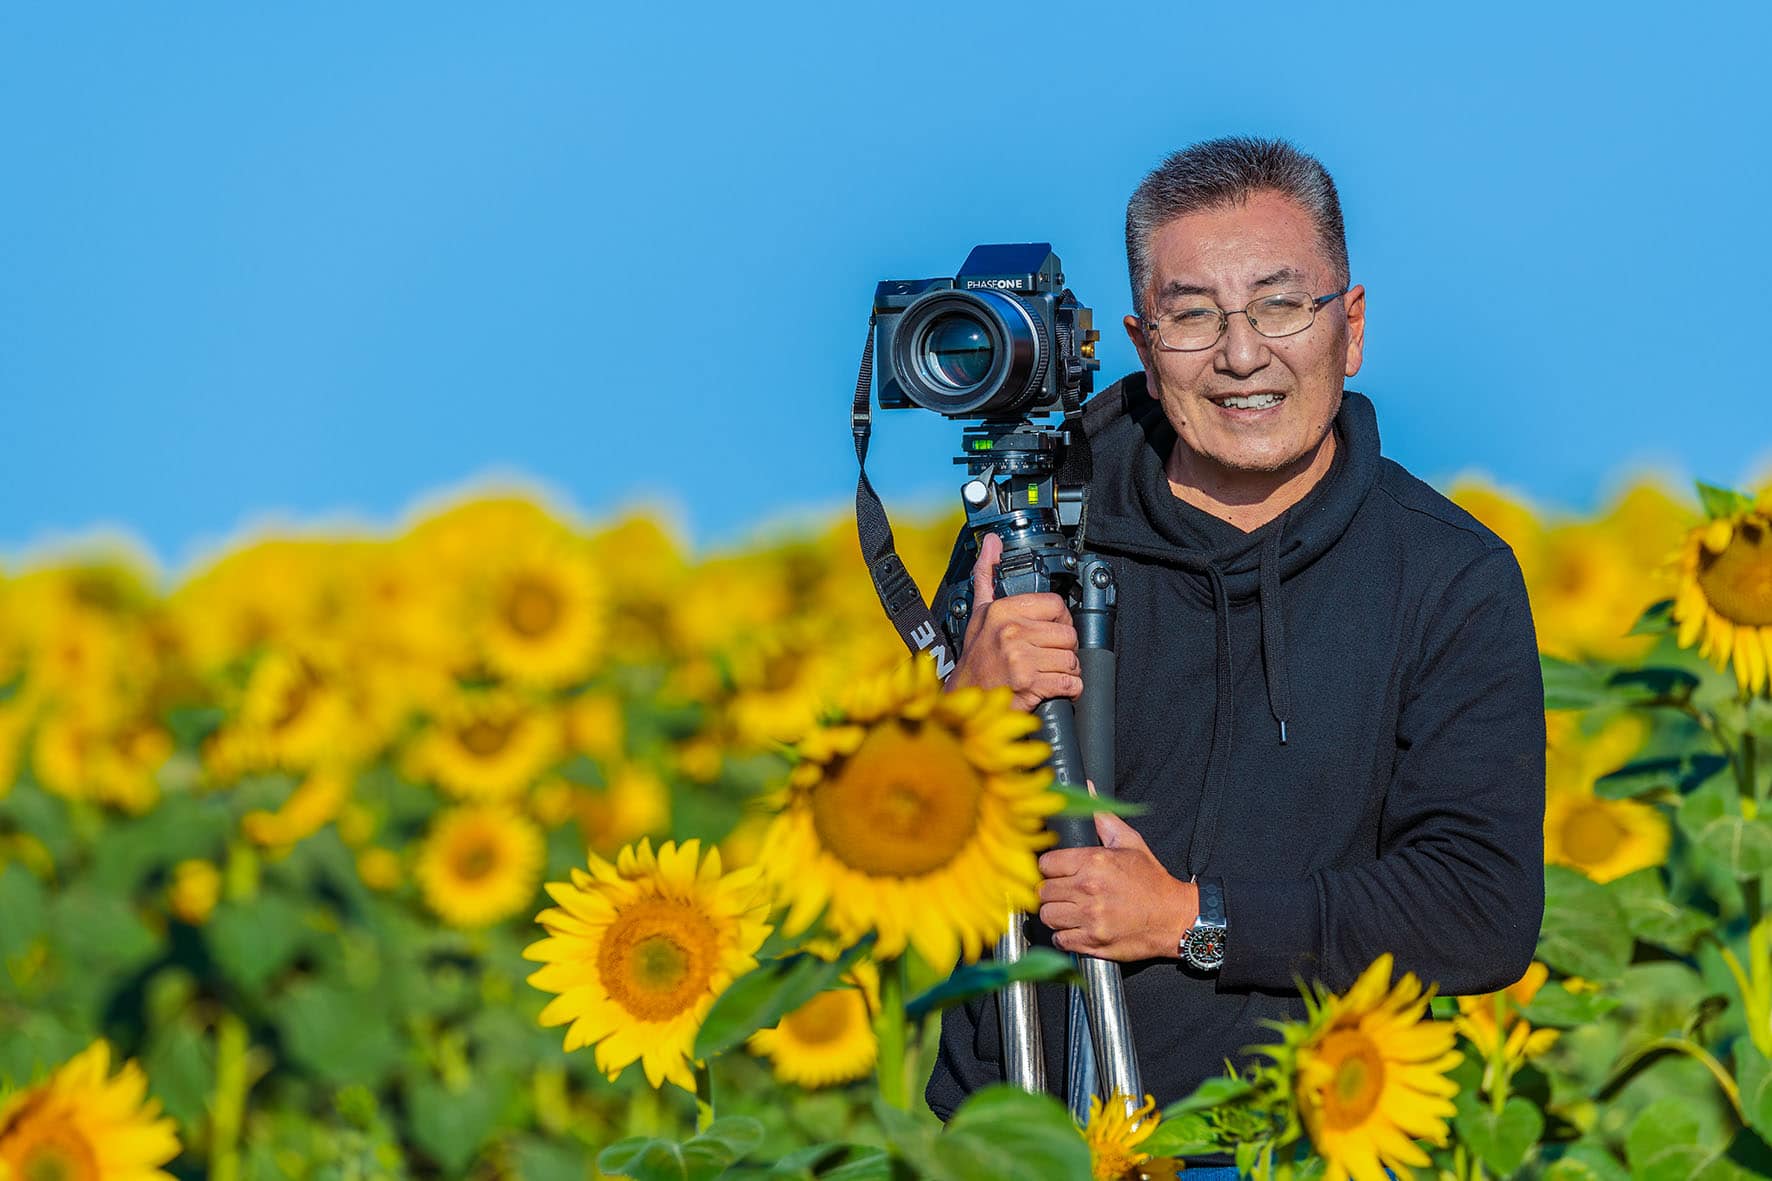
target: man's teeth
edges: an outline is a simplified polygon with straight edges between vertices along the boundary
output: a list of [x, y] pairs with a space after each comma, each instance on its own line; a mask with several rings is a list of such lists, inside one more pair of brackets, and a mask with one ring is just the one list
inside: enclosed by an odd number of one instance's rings
[[1279, 404], [1283, 399], [1283, 395], [1273, 394], [1258, 394], [1245, 397], [1229, 397], [1218, 400], [1220, 405], [1229, 408], [1266, 409]]

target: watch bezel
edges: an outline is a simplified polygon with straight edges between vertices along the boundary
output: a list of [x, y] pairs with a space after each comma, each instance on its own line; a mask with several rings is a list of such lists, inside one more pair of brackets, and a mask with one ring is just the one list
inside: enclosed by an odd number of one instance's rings
[[1224, 961], [1226, 924], [1208, 923], [1197, 920], [1195, 925], [1188, 930], [1183, 938], [1181, 946], [1183, 958], [1190, 966], [1200, 970], [1217, 970]]

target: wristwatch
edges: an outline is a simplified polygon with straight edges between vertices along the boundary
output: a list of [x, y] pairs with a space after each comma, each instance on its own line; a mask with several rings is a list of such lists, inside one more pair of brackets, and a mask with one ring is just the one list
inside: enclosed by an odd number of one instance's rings
[[1227, 924], [1222, 884], [1217, 879], [1200, 879], [1196, 881], [1199, 901], [1199, 913], [1195, 922], [1182, 937], [1179, 944], [1180, 959], [1190, 967], [1203, 971], [1216, 971], [1222, 964], [1225, 956]]

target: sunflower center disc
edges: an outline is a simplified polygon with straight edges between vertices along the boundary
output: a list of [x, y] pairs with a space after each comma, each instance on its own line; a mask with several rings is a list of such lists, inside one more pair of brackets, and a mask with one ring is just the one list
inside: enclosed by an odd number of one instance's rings
[[975, 836], [985, 785], [955, 736], [940, 725], [901, 723], [876, 726], [851, 756], [837, 763], [828, 777], [812, 792], [812, 819], [823, 847], [848, 867], [873, 876], [918, 877], [947, 866]]
[[514, 722], [495, 722], [482, 719], [471, 723], [460, 731], [459, 735], [462, 746], [475, 756], [486, 757], [498, 753], [507, 745], [514, 727]]
[[469, 881], [477, 881], [489, 875], [497, 865], [499, 860], [496, 850], [490, 844], [478, 843], [460, 850], [456, 859], [455, 866], [457, 878]]
[[607, 930], [598, 957], [599, 976], [609, 995], [639, 1021], [666, 1021], [690, 1009], [707, 991], [717, 951], [717, 933], [708, 918], [689, 904], [653, 897], [624, 908]]
[[521, 635], [532, 638], [543, 635], [553, 629], [560, 615], [559, 599], [552, 588], [534, 579], [525, 578], [518, 581], [508, 594], [505, 615], [512, 628]]
[[[62, 1123], [55, 1123], [40, 1137], [33, 1137], [22, 1146], [22, 1154], [12, 1158], [15, 1174], [22, 1181], [99, 1181], [101, 1174], [93, 1147], [79, 1131]], [[1, 1161], [13, 1154], [9, 1152], [0, 1156]]]
[[1565, 821], [1561, 835], [1565, 854], [1579, 865], [1591, 866], [1602, 863], [1615, 854], [1626, 833], [1623, 827], [1598, 800], [1575, 809]]
[[1331, 1127], [1340, 1130], [1360, 1125], [1374, 1109], [1383, 1090], [1385, 1071], [1383, 1059], [1370, 1037], [1356, 1030], [1346, 1030], [1329, 1034], [1318, 1053], [1333, 1071], [1323, 1096], [1325, 1122]]
[[853, 1009], [858, 994], [847, 991], [827, 991], [816, 996], [785, 1019], [784, 1025], [797, 1041], [805, 1044], [820, 1045], [836, 1041], [855, 1024]]
[[1701, 553], [1697, 581], [1710, 607], [1719, 615], [1738, 626], [1772, 626], [1772, 525], [1750, 520], [1742, 523], [1735, 529], [1729, 545], [1719, 554]]

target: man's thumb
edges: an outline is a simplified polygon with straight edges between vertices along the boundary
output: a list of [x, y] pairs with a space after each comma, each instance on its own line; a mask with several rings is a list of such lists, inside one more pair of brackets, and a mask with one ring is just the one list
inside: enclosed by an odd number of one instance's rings
[[1001, 537], [993, 531], [987, 531], [980, 543], [978, 557], [972, 571], [972, 609], [975, 614], [981, 607], [995, 600], [994, 576], [1002, 553], [1003, 545]]
[[1104, 847], [1111, 848], [1148, 848], [1140, 834], [1122, 819], [1110, 813], [1101, 812], [1094, 815], [1096, 829]]

